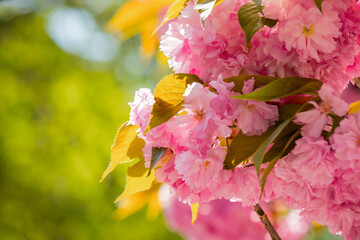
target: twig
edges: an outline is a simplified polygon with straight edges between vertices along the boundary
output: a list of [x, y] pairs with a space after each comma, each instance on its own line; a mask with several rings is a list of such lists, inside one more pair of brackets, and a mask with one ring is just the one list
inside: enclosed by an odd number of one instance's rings
[[264, 226], [270, 235], [272, 240], [281, 240], [280, 236], [278, 234], [269, 220], [267, 216], [264, 211], [259, 204], [257, 204], [253, 206], [254, 211], [258, 214], [259, 217]]

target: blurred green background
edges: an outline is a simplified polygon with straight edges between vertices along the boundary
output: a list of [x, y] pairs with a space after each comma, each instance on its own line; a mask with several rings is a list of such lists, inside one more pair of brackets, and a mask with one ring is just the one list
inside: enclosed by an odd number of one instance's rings
[[[137, 36], [122, 42], [103, 30], [105, 24], [123, 2], [114, 0], [0, 0], [0, 240], [29, 239], [33, 240], [104, 239], [141, 240], [182, 239], [167, 230], [162, 216], [152, 219], [145, 218], [145, 209], [122, 221], [115, 220], [114, 213], [116, 206], [113, 202], [122, 190], [123, 183], [120, 177], [124, 170], [116, 169], [103, 183], [99, 183], [100, 176], [108, 165], [110, 157], [110, 149], [118, 127], [128, 119], [129, 107], [127, 103], [133, 100], [135, 90], [141, 87], [149, 87], [153, 89], [159, 79], [170, 71], [166, 66], [156, 63], [156, 58], [142, 58], [139, 53], [141, 44]], [[310, 234], [308, 239], [336, 239], [325, 233], [317, 231]]]
[[128, 119], [129, 107], [127, 103], [133, 100], [134, 91], [141, 86], [153, 88], [159, 77], [170, 71], [164, 66], [156, 66], [154, 59], [142, 59], [139, 54], [140, 40], [136, 37], [122, 43], [112, 36], [103, 32], [103, 26], [110, 18], [122, 2], [113, 0], [43, 1], [28, 0], [18, 1], [2, 0], [0, 4], [0, 180], [0, 240], [30, 239], [43, 240], [55, 239], [59, 240], [66, 239], [181, 239], [168, 231], [161, 216], [153, 220], [146, 219], [144, 210], [120, 222], [115, 220], [113, 214], [116, 206], [113, 202], [121, 191], [122, 183], [118, 177], [121, 169], [115, 171], [104, 183], [99, 183], [100, 176], [107, 166], [110, 158], [110, 149], [118, 127]]

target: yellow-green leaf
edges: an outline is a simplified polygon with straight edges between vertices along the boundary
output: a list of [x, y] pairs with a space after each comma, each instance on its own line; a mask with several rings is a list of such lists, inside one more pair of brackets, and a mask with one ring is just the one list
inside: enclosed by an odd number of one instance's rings
[[246, 160], [250, 158], [267, 138], [274, 132], [277, 126], [272, 126], [274, 127], [269, 128], [265, 133], [260, 136], [246, 136], [239, 132], [237, 136], [233, 140], [230, 145], [224, 162], [224, 169], [234, 169], [237, 165]]
[[261, 3], [262, 5], [262, 0], [252, 0], [256, 5], [260, 13], [261, 12], [262, 14], [262, 8]]
[[348, 113], [351, 114], [356, 113], [360, 111], [360, 101], [356, 101], [358, 102], [355, 102], [350, 105]]
[[165, 16], [159, 26], [155, 29], [154, 33], [160, 29], [164, 24], [173, 19], [175, 19], [186, 6], [186, 2], [190, 1], [188, 0], [176, 0], [169, 8]]
[[158, 84], [154, 93], [155, 103], [152, 110], [150, 123], [149, 124], [150, 129], [155, 127], [165, 122], [178, 113], [182, 109], [183, 99], [183, 95], [186, 89], [187, 85], [196, 82], [202, 82], [196, 75], [190, 74], [172, 74], [164, 77]]
[[194, 9], [198, 10], [201, 19], [203, 24], [205, 24], [204, 23], [212, 11], [214, 7], [215, 7], [224, 1], [225, 0], [198, 0], [195, 5], [194, 8]]
[[266, 152], [268, 148], [274, 141], [282, 132], [288, 125], [291, 121], [292, 123], [293, 118], [290, 118], [280, 124], [273, 132], [261, 145], [256, 151], [253, 156], [252, 159], [253, 162], [257, 171], [258, 177], [260, 173], [260, 168], [264, 158]]
[[240, 75], [238, 76], [234, 76], [223, 80], [223, 81], [228, 83], [232, 82], [235, 84], [232, 90], [233, 91], [235, 92], [242, 93], [242, 89], [244, 85], [244, 81], [254, 78], [255, 81], [254, 86], [255, 89], [262, 86], [269, 84], [269, 83], [279, 79], [281, 78], [269, 76], [255, 75]]
[[157, 217], [161, 211], [160, 200], [159, 202], [158, 191], [161, 184], [159, 183], [154, 183], [151, 187], [151, 189], [145, 191], [139, 192], [130, 196], [125, 199], [123, 199], [119, 202], [117, 210], [114, 213], [114, 218], [117, 220], [122, 220], [128, 217], [141, 210], [144, 206], [148, 205], [146, 215], [149, 219], [153, 219]]
[[[239, 164], [246, 161], [256, 153], [266, 141], [274, 132], [278, 128], [279, 124], [285, 121], [290, 121], [287, 119], [293, 118], [297, 112], [308, 110], [315, 107], [311, 104], [306, 103], [302, 105], [294, 104], [287, 104], [278, 108], [280, 117], [276, 125], [271, 127], [263, 134], [259, 136], [246, 136], [239, 132], [237, 136], [233, 140], [228, 148], [227, 154], [225, 158], [224, 165], [224, 169], [233, 169]], [[297, 130], [302, 127], [291, 122], [276, 136], [276, 141], [282, 138], [287, 135], [297, 131]], [[269, 161], [268, 157], [265, 162]], [[313, 100], [317, 98], [311, 99]]]
[[268, 157], [272, 156], [271, 160], [268, 165], [263, 174], [260, 183], [261, 187], [260, 200], [261, 198], [263, 193], [267, 178], [270, 173], [280, 158], [281, 158], [289, 153], [295, 146], [295, 142], [299, 136], [300, 134], [300, 130], [296, 131], [296, 132], [291, 134], [284, 137], [274, 144], [271, 148], [266, 154], [264, 159], [264, 161], [268, 155]]
[[152, 184], [155, 179], [155, 173], [153, 172], [149, 175], [147, 174], [148, 170], [149, 169], [145, 169], [144, 160], [142, 159], [134, 165], [128, 168], [128, 172], [127, 172], [125, 188], [123, 192], [115, 201], [116, 202], [121, 200], [138, 192], [150, 189], [150, 188]]
[[115, 141], [111, 148], [111, 160], [109, 165], [103, 174], [101, 178], [100, 182], [103, 181], [105, 177], [121, 163], [127, 163], [131, 162], [134, 158], [142, 158], [142, 149], [145, 144], [144, 140], [137, 137], [137, 131], [140, 127], [124, 123], [119, 129], [116, 136]]
[[271, 82], [265, 86], [253, 92], [243, 95], [237, 96], [233, 96], [234, 98], [261, 101], [267, 101], [290, 96], [294, 96], [298, 95], [303, 94], [317, 95], [317, 93], [320, 89], [322, 85], [322, 82], [316, 79], [297, 77], [289, 77], [285, 78], [281, 78]]
[[196, 221], [198, 213], [199, 205], [199, 203], [194, 203], [191, 205], [192, 219], [192, 223], [193, 225], [195, 221]]
[[[297, 125], [292, 122], [297, 112], [308, 110], [309, 108], [313, 108], [313, 105], [307, 102], [300, 106], [291, 104], [290, 107], [286, 106], [279, 107], [280, 121], [281, 123], [271, 134], [259, 147], [254, 154], [252, 159], [254, 164], [257, 171], [258, 177], [260, 174], [260, 165], [270, 160], [264, 157], [268, 154], [270, 158], [273, 153], [272, 148], [268, 151], [268, 150], [272, 143], [276, 142], [272, 147], [280, 148], [277, 146], [276, 141], [281, 141], [281, 139], [290, 134], [295, 134], [302, 127], [299, 125]], [[285, 151], [293, 146], [291, 141], [287, 141], [289, 142], [283, 143], [284, 146], [281, 151], [280, 158], [285, 152]], [[298, 135], [292, 135], [291, 139], [295, 139]], [[284, 120], [284, 116], [289, 117]], [[275, 156], [276, 159], [276, 153]]]
[[295, 138], [294, 141], [296, 140], [295, 136], [297, 137], [300, 132], [299, 129], [300, 131], [301, 126], [299, 125], [293, 125], [298, 127], [293, 131], [291, 131], [291, 133], [274, 141], [274, 143], [271, 147], [266, 153], [262, 162], [263, 163], [271, 162], [272, 160], [280, 158], [286, 155], [291, 151], [288, 150], [293, 150], [289, 148], [292, 146], [290, 146], [287, 148], [283, 147], [289, 144], [289, 139], [294, 138]]
[[258, 3], [249, 2], [241, 6], [238, 12], [238, 19], [241, 26], [245, 34], [247, 43], [249, 43], [253, 35], [262, 27], [266, 26], [273, 27], [277, 24], [277, 20], [265, 18], [266, 17], [262, 17], [258, 14], [262, 11], [258, 9]]

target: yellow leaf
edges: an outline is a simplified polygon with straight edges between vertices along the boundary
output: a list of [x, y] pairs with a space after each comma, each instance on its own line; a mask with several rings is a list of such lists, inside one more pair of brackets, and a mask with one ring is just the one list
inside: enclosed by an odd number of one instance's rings
[[143, 192], [139, 192], [139, 193], [132, 195], [127, 198], [120, 201], [119, 208], [115, 211], [114, 216], [116, 219], [117, 220], [122, 220], [133, 214], [138, 211], [143, 207], [145, 206], [146, 202], [143, 197], [144, 193]]
[[143, 52], [145, 55], [145, 57], [151, 57], [155, 52], [158, 47], [158, 41], [155, 35], [152, 34], [152, 33], [155, 28], [157, 24], [157, 20], [156, 18], [152, 18], [142, 24], [140, 31], [141, 36], [142, 48]]
[[358, 102], [355, 102], [350, 105], [348, 113], [351, 114], [356, 113], [360, 111], [360, 101], [356, 101]]
[[167, 12], [160, 25], [155, 29], [154, 33], [158, 31], [164, 24], [171, 20], [176, 18], [185, 7], [186, 6], [186, 2], [190, 1], [188, 0], [176, 0], [169, 8]]
[[192, 223], [193, 225], [195, 221], [196, 221], [198, 213], [199, 203], [194, 203], [191, 205], [192, 219]]
[[119, 204], [118, 209], [115, 211], [114, 216], [116, 220], [122, 220], [135, 213], [141, 209], [147, 204], [148, 204], [146, 216], [152, 219], [158, 216], [161, 210], [160, 203], [158, 196], [158, 191], [161, 184], [155, 183], [149, 190], [136, 193], [120, 201]]
[[103, 174], [101, 178], [100, 182], [103, 181], [106, 176], [113, 170], [114, 170], [117, 165], [121, 163], [127, 163], [131, 162], [134, 158], [142, 158], [142, 149], [145, 144], [144, 140], [137, 137], [137, 131], [140, 127], [132, 125], [128, 125], [125, 122], [119, 129], [116, 136], [115, 141], [111, 148], [111, 159], [110, 163], [108, 167]]
[[148, 169], [146, 169], [144, 165], [144, 161], [143, 159], [139, 161], [139, 162], [132, 166], [128, 168], [128, 170], [126, 180], [125, 188], [123, 192], [115, 201], [116, 202], [117, 202], [130, 196], [136, 193], [141, 191], [148, 190], [151, 186], [153, 182], [155, 179], [155, 175], [154, 170], [148, 177]]
[[[114, 33], [120, 32], [125, 39], [133, 36], [140, 33], [141, 39], [143, 56], [146, 58], [152, 57], [155, 54], [159, 44], [157, 36], [153, 34], [154, 30], [159, 22], [161, 22], [161, 16], [162, 10], [170, 6], [173, 1], [171, 0], [131, 0], [123, 4], [112, 18], [106, 25], [107, 30]], [[166, 63], [164, 56], [159, 54], [158, 59], [161, 63]]]
[[198, 10], [201, 19], [203, 23], [204, 23], [212, 11], [214, 7], [218, 6], [218, 5], [224, 1], [225, 0], [198, 0], [195, 5], [194, 8], [194, 9]]
[[196, 75], [190, 74], [172, 74], [164, 77], [158, 84], [154, 93], [155, 103], [152, 110], [152, 116], [149, 125], [151, 129], [165, 122], [175, 115], [181, 110], [183, 102], [183, 95], [186, 89], [187, 85], [195, 82], [202, 82]]
[[159, 62], [163, 64], [167, 64], [168, 60], [168, 58], [162, 53], [164, 52], [158, 51], [157, 54], [157, 58]]
[[145, 192], [149, 193], [148, 194], [147, 203], [148, 201], [148, 206], [147, 210], [146, 215], [148, 218], [153, 219], [157, 217], [160, 214], [161, 210], [161, 206], [158, 193], [159, 188], [161, 184], [157, 183], [154, 183], [151, 189]]
[[140, 33], [142, 25], [143, 24], [150, 20], [157, 19], [159, 12], [162, 8], [166, 7], [171, 4], [172, 0], [132, 0], [127, 2], [118, 10], [114, 16], [108, 23], [106, 27], [109, 31], [114, 32], [122, 31], [126, 38], [133, 36], [136, 34]]

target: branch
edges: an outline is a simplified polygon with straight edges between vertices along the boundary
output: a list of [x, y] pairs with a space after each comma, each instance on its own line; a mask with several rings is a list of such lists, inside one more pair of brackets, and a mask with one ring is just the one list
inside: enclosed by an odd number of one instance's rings
[[272, 240], [281, 240], [280, 236], [278, 234], [269, 220], [264, 211], [259, 204], [257, 204], [253, 206], [254, 211], [257, 213], [261, 221], [266, 229], [270, 235]]

